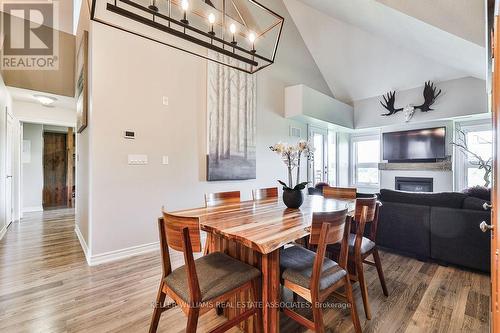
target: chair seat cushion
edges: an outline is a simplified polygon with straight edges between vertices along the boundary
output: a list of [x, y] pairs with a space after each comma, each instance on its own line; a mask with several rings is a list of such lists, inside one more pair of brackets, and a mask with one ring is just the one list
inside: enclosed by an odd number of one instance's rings
[[[310, 288], [311, 280], [316, 253], [299, 246], [294, 246], [281, 250], [280, 257], [280, 266], [282, 273], [282, 279], [292, 282], [305, 288]], [[324, 290], [337, 282], [346, 276], [346, 271], [341, 268], [336, 262], [327, 258], [324, 258], [322, 269], [322, 275], [320, 281], [320, 290]]]
[[[200, 287], [202, 302], [206, 302], [237, 288], [261, 275], [260, 271], [254, 267], [240, 261], [220, 252], [215, 252], [195, 260], [195, 265]], [[183, 300], [187, 302], [190, 301], [187, 270], [185, 266], [176, 269], [164, 279], [165, 283]]]
[[[374, 248], [376, 244], [372, 241], [369, 239], [365, 237], [362, 238], [361, 249], [361, 254], [364, 254], [368, 252]], [[356, 234], [351, 233], [349, 236], [349, 253], [354, 253], [354, 246], [356, 238]], [[331, 244], [333, 245], [328, 245], [327, 250], [328, 251], [332, 251], [339, 252], [340, 250], [340, 244]]]
[[[362, 237], [361, 248], [361, 254], [365, 254], [366, 253], [375, 247], [375, 243], [369, 239], [365, 237]], [[354, 246], [356, 238], [356, 234], [351, 233], [349, 236], [349, 251], [350, 253], [354, 253]]]

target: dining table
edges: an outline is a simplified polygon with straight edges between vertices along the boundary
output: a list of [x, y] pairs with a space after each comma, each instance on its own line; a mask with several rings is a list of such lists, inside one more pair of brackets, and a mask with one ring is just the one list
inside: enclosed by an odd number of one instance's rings
[[[206, 207], [177, 211], [171, 213], [179, 216], [194, 217], [199, 218], [200, 228], [207, 233], [208, 252], [224, 252], [235, 258], [258, 268], [262, 273], [261, 293], [262, 297], [259, 303], [263, 308], [263, 332], [279, 332], [280, 286], [280, 249], [284, 246], [309, 235], [313, 212], [330, 212], [342, 210], [347, 208], [349, 215], [354, 215], [355, 200], [343, 200], [314, 195], [308, 195], [299, 209], [291, 209], [286, 207], [281, 198], [245, 201], [212, 207]], [[230, 319], [245, 309], [240, 306], [229, 306], [224, 309], [224, 314]], [[250, 318], [240, 324], [240, 329], [246, 332], [255, 332], [254, 319]], [[243, 293], [235, 299], [230, 300], [232, 304], [244, 304], [251, 299], [251, 295]]]

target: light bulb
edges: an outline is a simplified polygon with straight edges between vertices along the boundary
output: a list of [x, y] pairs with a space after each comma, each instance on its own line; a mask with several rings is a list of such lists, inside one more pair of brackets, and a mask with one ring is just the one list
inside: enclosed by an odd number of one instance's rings
[[233, 34], [237, 33], [236, 32], [236, 28], [235, 24], [231, 24], [230, 27], [230, 32]]
[[187, 11], [189, 7], [189, 3], [188, 0], [182, 0], [181, 5], [182, 9], [185, 11]]
[[210, 13], [208, 17], [208, 20], [210, 24], [214, 24], [215, 22], [215, 15], [212, 13]]
[[249, 41], [252, 43], [254, 43], [256, 39], [256, 36], [254, 32], [250, 32], [248, 36]]

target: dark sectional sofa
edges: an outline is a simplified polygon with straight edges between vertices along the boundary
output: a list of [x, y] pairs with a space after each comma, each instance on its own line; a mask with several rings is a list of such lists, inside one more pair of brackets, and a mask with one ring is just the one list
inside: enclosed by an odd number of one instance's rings
[[381, 189], [380, 200], [383, 205], [380, 212], [377, 236], [377, 245], [416, 257], [422, 260], [432, 259], [444, 264], [448, 263], [486, 272], [490, 272], [490, 232], [484, 233], [479, 229], [479, 225], [483, 220], [490, 224], [491, 218], [490, 211], [483, 208], [484, 200], [461, 193], [416, 193]]

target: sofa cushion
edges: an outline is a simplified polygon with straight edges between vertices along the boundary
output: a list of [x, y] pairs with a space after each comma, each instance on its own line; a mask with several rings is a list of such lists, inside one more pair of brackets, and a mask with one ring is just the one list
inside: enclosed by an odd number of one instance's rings
[[489, 188], [482, 186], [476, 186], [465, 189], [461, 192], [469, 196], [479, 198], [487, 201], [491, 201], [491, 188]]
[[377, 234], [377, 244], [389, 248], [399, 251], [412, 254], [422, 259], [430, 257], [430, 207], [418, 205], [392, 202], [385, 202], [380, 209], [380, 213]]
[[380, 193], [382, 202], [392, 202], [428, 206], [446, 207], [459, 209], [463, 207], [463, 202], [467, 196], [462, 193], [452, 192], [430, 193], [397, 191], [385, 189], [381, 189]]
[[484, 233], [479, 229], [479, 225], [483, 220], [490, 224], [490, 212], [461, 209], [461, 210], [439, 207], [431, 207], [431, 224], [430, 228], [431, 234], [431, 257], [434, 259], [470, 268], [481, 270], [486, 272], [490, 271], [490, 233]]
[[308, 194], [311, 195], [317, 195], [322, 196], [322, 190], [312, 187], [309, 187], [308, 190]]
[[464, 209], [475, 210], [485, 211], [484, 205], [485, 203], [489, 204], [490, 202], [484, 200], [479, 198], [473, 197], [468, 197], [464, 200], [462, 208]]

